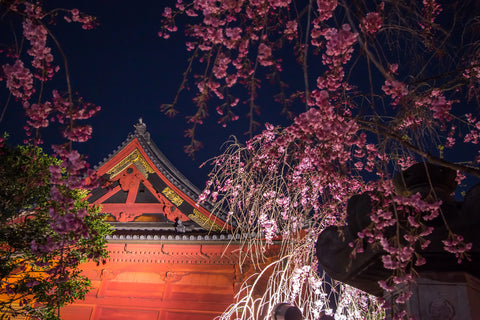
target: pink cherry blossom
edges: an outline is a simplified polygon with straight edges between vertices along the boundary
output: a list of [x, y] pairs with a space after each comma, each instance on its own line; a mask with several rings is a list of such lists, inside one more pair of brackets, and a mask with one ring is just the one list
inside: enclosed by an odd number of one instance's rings
[[365, 33], [373, 35], [374, 34], [378, 32], [382, 26], [383, 22], [382, 18], [378, 12], [369, 12], [362, 21], [363, 25], [360, 25], [360, 27]]
[[262, 42], [259, 46], [258, 51], [258, 60], [261, 65], [265, 66], [269, 66], [273, 65], [272, 56], [272, 51], [270, 47], [263, 43]]
[[319, 18], [320, 21], [327, 20], [331, 18], [336, 7], [337, 7], [338, 3], [336, 0], [317, 0], [317, 3]]
[[33, 83], [33, 76], [28, 68], [26, 68], [21, 60], [17, 60], [13, 65], [6, 64], [2, 66], [5, 74], [6, 80], [6, 86], [14, 96], [23, 100], [28, 100], [34, 92]]

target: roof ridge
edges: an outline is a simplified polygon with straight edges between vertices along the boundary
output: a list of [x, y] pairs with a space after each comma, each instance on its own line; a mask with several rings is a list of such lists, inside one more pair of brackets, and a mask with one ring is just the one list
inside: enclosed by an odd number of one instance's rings
[[[151, 138], [151, 136], [147, 129], [146, 123], [144, 123], [142, 118], [139, 118], [138, 122], [132, 126], [136, 129], [127, 135], [127, 137], [116, 149], [101, 161], [101, 162], [93, 168], [97, 170], [108, 162], [118, 154], [118, 153], [136, 138], [146, 154], [166, 179], [170, 181], [171, 183], [188, 197], [197, 202], [201, 190], [196, 186], [178, 170], [175, 166], [165, 155]], [[212, 213], [213, 205], [207, 202], [200, 204], [198, 204], [209, 212], [215, 217], [225, 222], [227, 221], [227, 217], [225, 213], [215, 214]]]

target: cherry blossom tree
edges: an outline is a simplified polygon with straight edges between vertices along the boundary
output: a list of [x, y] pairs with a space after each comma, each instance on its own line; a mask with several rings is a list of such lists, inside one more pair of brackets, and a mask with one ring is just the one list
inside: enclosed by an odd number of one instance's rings
[[[224, 153], [213, 160], [213, 170], [206, 189], [198, 201], [213, 201], [217, 209], [227, 213], [230, 221], [244, 237], [246, 246], [257, 245], [264, 247], [281, 238], [283, 248], [265, 297], [254, 297], [252, 285], [246, 285], [237, 303], [225, 315], [225, 319], [232, 317], [247, 319], [254, 311], [260, 317], [263, 308], [270, 310], [278, 302], [291, 302], [301, 307], [308, 318], [317, 319], [321, 313], [334, 314], [337, 319], [381, 318], [381, 311], [374, 299], [341, 284], [327, 283], [323, 274], [318, 272], [315, 254], [315, 241], [321, 232], [331, 226], [345, 226], [347, 219], [347, 202], [353, 195], [367, 193], [371, 200], [370, 223], [351, 240], [352, 258], [362, 252], [364, 242], [382, 249], [384, 266], [392, 275], [379, 284], [388, 292], [415, 282], [417, 267], [426, 263], [421, 251], [429, 246], [429, 236], [433, 231], [430, 221], [440, 221], [449, 234], [443, 241], [443, 248], [460, 262], [468, 259], [472, 244], [450, 227], [441, 207], [442, 201], [433, 189], [428, 196], [412, 193], [399, 194], [392, 182], [393, 174], [416, 163], [440, 165], [456, 171], [458, 183], [466, 177], [480, 178], [478, 142], [480, 138], [479, 97], [480, 72], [479, 61], [478, 4], [474, 1], [450, 1], [442, 3], [434, 0], [413, 1], [271, 0], [178, 0], [174, 6], [165, 8], [160, 36], [167, 39], [181, 27], [187, 35], [186, 49], [192, 53], [188, 67], [173, 102], [162, 106], [166, 114], [172, 116], [180, 112], [177, 103], [181, 92], [192, 87], [196, 109], [188, 119], [189, 128], [185, 135], [191, 140], [185, 151], [190, 155], [202, 147], [195, 130], [215, 113], [222, 127], [247, 115], [251, 140], [243, 144], [234, 139]], [[266, 111], [258, 104], [265, 101], [292, 120], [285, 128], [267, 124], [262, 132], [253, 136], [259, 126], [258, 113]], [[411, 294], [406, 290], [393, 301], [393, 315], [399, 319], [410, 317], [401, 307]], [[336, 291], [336, 312], [327, 295]], [[253, 235], [262, 235], [263, 242]]]
[[[1, 233], [0, 242], [1, 258], [0, 262], [1, 276], [0, 290], [2, 295], [1, 312], [9, 312], [6, 316], [18, 314], [28, 315], [40, 319], [58, 319], [61, 306], [85, 295], [89, 287], [89, 280], [80, 275], [78, 265], [89, 258], [100, 262], [106, 257], [105, 236], [109, 232], [109, 228], [96, 208], [89, 208], [88, 203], [82, 200], [86, 195], [85, 191], [97, 185], [86, 160], [74, 148], [74, 143], [89, 140], [92, 130], [91, 126], [82, 122], [95, 114], [101, 108], [85, 101], [72, 90], [67, 57], [53, 31], [57, 23], [79, 23], [84, 30], [92, 29], [96, 24], [96, 19], [75, 9], [50, 8], [42, 1], [2, 0], [0, 4], [2, 35], [10, 35], [2, 39], [0, 55], [0, 83], [5, 84], [2, 89], [0, 123], [9, 122], [7, 108], [23, 108], [25, 115], [25, 146], [9, 147], [4, 135], [0, 139], [0, 170], [1, 174], [0, 191], [1, 195], [0, 206]], [[52, 145], [53, 156], [44, 155], [39, 146], [43, 143], [41, 130], [47, 127], [57, 127], [64, 144]], [[57, 87], [60, 79], [64, 79], [64, 87]]]
[[87, 193], [78, 189], [72, 189], [64, 182], [70, 178], [65, 172], [57, 172], [56, 168], [61, 165], [61, 161], [45, 154], [39, 147], [21, 146], [14, 148], [3, 146], [0, 150], [0, 211], [0, 235], [0, 286], [2, 293], [0, 304], [0, 312], [7, 318], [25, 314], [35, 319], [59, 319], [59, 310], [63, 305], [84, 297], [90, 286], [90, 281], [80, 273], [78, 266], [88, 258], [101, 263], [107, 256], [105, 235], [109, 234], [110, 229], [98, 207], [91, 207], [83, 199]]

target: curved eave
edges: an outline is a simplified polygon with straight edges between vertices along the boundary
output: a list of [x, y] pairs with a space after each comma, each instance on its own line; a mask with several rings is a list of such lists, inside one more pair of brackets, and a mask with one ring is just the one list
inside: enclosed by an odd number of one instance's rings
[[225, 222], [226, 215], [217, 216], [211, 213], [213, 207], [207, 203], [201, 205], [196, 202], [201, 191], [191, 183], [167, 158], [150, 138], [150, 134], [145, 131], [142, 134], [137, 128], [136, 132], [128, 135], [127, 139], [113, 152], [95, 167], [98, 176], [103, 176], [124, 157], [137, 148], [150, 166], [154, 169], [156, 174], [174, 191], [185, 201], [200, 212], [206, 218], [210, 220], [227, 231], [230, 231], [234, 228]]

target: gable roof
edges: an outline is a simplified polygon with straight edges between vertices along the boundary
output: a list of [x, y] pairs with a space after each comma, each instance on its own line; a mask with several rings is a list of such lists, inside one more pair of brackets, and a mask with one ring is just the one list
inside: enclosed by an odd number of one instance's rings
[[229, 232], [233, 228], [225, 222], [225, 217], [212, 215], [209, 204], [198, 204], [197, 200], [200, 192], [166, 157], [151, 139], [145, 123], [140, 118], [134, 132], [128, 135], [127, 139], [112, 153], [95, 167], [98, 176], [102, 177], [104, 182], [97, 188], [92, 191], [88, 199], [93, 204], [102, 205], [102, 212], [109, 214], [119, 233], [129, 233], [138, 228], [150, 234], [154, 231], [163, 233], [185, 233], [193, 235], [209, 232]]

